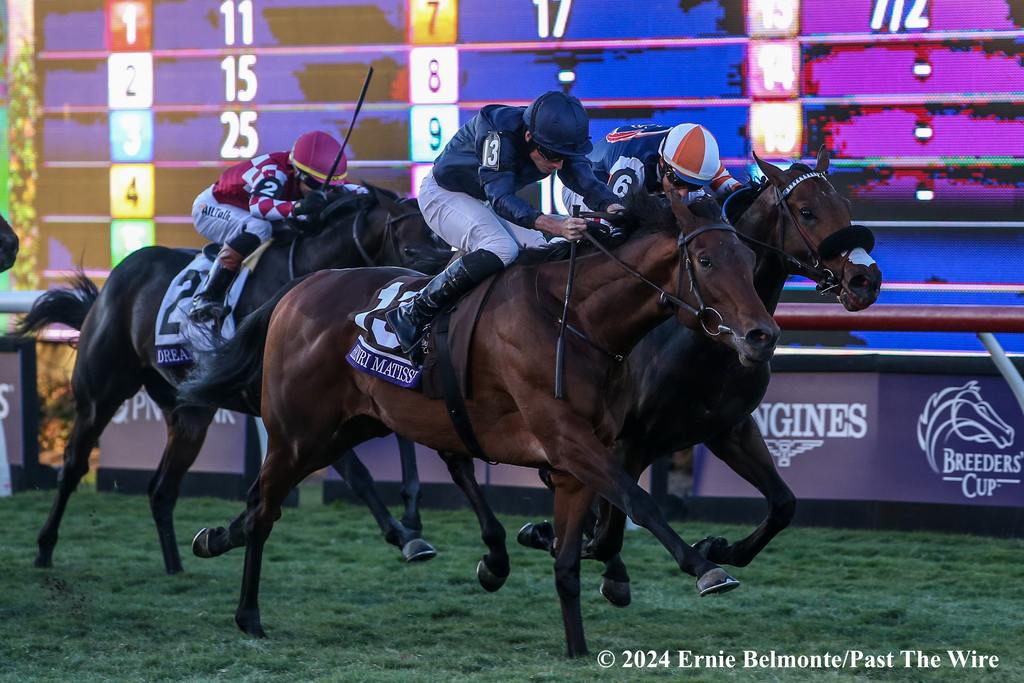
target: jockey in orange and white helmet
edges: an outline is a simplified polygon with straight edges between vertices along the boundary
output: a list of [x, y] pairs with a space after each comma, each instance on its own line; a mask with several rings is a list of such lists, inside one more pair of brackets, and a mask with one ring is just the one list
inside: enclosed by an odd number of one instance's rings
[[223, 300], [243, 261], [271, 236], [274, 223], [290, 218], [303, 222], [315, 222], [326, 203], [325, 189], [343, 186], [351, 190], [362, 190], [358, 186], [344, 185], [348, 161], [343, 154], [329, 182], [327, 177], [341, 146], [328, 132], [314, 131], [299, 136], [290, 152], [269, 153], [236, 164], [225, 171], [217, 182], [200, 193], [193, 205], [192, 215], [195, 227], [207, 239], [223, 245], [206, 280], [195, 295], [189, 316], [195, 322], [221, 318], [225, 314]]
[[[741, 186], [724, 167], [719, 157], [719, 149], [716, 139], [704, 126], [692, 123], [683, 123], [673, 127], [651, 124], [632, 125], [616, 128], [595, 144], [593, 152], [589, 155], [594, 167], [595, 175], [605, 179], [614, 193], [623, 198], [630, 192], [644, 190], [650, 193], [663, 193], [662, 179], [667, 176], [683, 197], [691, 201], [704, 192], [710, 192], [720, 200]], [[570, 191], [563, 191], [563, 198], [567, 207], [582, 203], [582, 198]]]

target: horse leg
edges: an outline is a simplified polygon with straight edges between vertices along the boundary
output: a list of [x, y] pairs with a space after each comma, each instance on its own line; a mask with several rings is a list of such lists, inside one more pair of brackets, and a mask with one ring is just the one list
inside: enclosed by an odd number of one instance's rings
[[579, 441], [564, 437], [558, 450], [560, 466], [621, 510], [639, 525], [648, 529], [671, 554], [681, 570], [697, 578], [697, 590], [703, 595], [728, 591], [738, 586], [739, 582], [687, 544], [667, 523], [654, 501], [610, 455], [581, 424], [581, 429], [571, 430]]
[[160, 464], [149, 485], [149, 496], [152, 515], [157, 529], [166, 570], [169, 575], [183, 571], [173, 524], [173, 512], [179, 493], [182, 479], [195, 460], [205, 439], [207, 429], [214, 415], [214, 410], [202, 408], [181, 408], [164, 410], [168, 431], [168, 439]]
[[795, 512], [796, 502], [795, 496], [780, 476], [775, 466], [774, 460], [753, 418], [749, 416], [725, 434], [708, 441], [708, 445], [717, 457], [754, 486], [764, 495], [770, 505], [768, 515], [752, 533], [740, 541], [730, 545], [723, 537], [709, 537], [694, 545], [696, 549], [714, 562], [744, 567], [780, 532], [789, 525]]
[[398, 443], [402, 475], [402, 483], [400, 492], [405, 508], [401, 522], [408, 529], [417, 533], [418, 535], [422, 533], [422, 524], [419, 513], [419, 506], [421, 495], [421, 488], [418, 473], [414, 443], [396, 434], [396, 439]]
[[[52, 554], [58, 539], [58, 532], [69, 498], [89, 468], [89, 456], [99, 437], [121, 404], [135, 393], [141, 385], [141, 380], [132, 371], [125, 372], [109, 371], [115, 364], [105, 366], [107, 370], [103, 377], [90, 377], [88, 372], [76, 366], [72, 384], [76, 402], [76, 414], [64, 455], [64, 461], [58, 477], [56, 496], [48, 517], [37, 538], [38, 552], [34, 562], [37, 567], [52, 567]], [[79, 362], [84, 362], [89, 349], [79, 347]]]
[[622, 511], [602, 499], [599, 501], [600, 511], [593, 537], [584, 549], [584, 557], [590, 557], [604, 563], [600, 593], [608, 602], [617, 607], [627, 607], [631, 601], [630, 579], [625, 565], [620, 555], [626, 518]]
[[556, 559], [554, 565], [555, 583], [561, 606], [567, 646], [567, 657], [579, 657], [587, 654], [580, 602], [580, 568], [583, 537], [583, 526], [593, 500], [593, 492], [570, 475], [554, 471], [551, 476], [555, 484], [555, 500]]
[[436, 555], [436, 550], [425, 542], [418, 539], [418, 533], [411, 530], [393, 517], [377, 492], [372, 476], [353, 450], [348, 449], [331, 465], [355, 493], [367, 506], [384, 535], [387, 542], [401, 549], [406, 562], [430, 559]]
[[477, 578], [483, 588], [490, 592], [498, 591], [504, 584], [510, 573], [510, 562], [506, 547], [506, 534], [504, 528], [494, 514], [476, 480], [472, 459], [461, 454], [439, 450], [439, 454], [446, 464], [453, 480], [466, 496], [477, 516], [481, 531], [481, 538], [490, 551], [482, 558], [477, 567]]
[[246, 545], [246, 525], [250, 517], [260, 501], [260, 481], [258, 476], [248, 490], [246, 504], [246, 510], [232, 520], [227, 528], [222, 527], [212, 528], [205, 527], [200, 529], [194, 537], [191, 546], [193, 554], [197, 557], [207, 559], [221, 555], [235, 548]]

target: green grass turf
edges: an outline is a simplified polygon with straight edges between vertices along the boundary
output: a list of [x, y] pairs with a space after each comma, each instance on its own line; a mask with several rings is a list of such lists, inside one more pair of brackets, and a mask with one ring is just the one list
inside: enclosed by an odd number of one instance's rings
[[[440, 556], [425, 564], [403, 565], [396, 550], [384, 543], [366, 511], [351, 505], [320, 506], [316, 490], [305, 490], [302, 508], [286, 509], [266, 547], [261, 600], [269, 640], [255, 641], [237, 631], [233, 622], [244, 551], [205, 561], [193, 557], [186, 546], [197, 528], [224, 524], [241, 509], [241, 503], [187, 498], [178, 505], [177, 522], [186, 574], [165, 576], [145, 497], [83, 491], [72, 499], [51, 570], [34, 569], [35, 535], [50, 505], [50, 493], [26, 493], [0, 501], [0, 681], [146, 680], [541, 681], [641, 680], [669, 677], [686, 681], [779, 680], [1023, 681], [1024, 661], [1022, 541], [919, 533], [885, 533], [803, 528], [786, 530], [750, 567], [734, 570], [744, 585], [726, 596], [698, 599], [691, 577], [681, 575], [665, 552], [646, 531], [628, 533], [624, 554], [633, 578], [633, 605], [616, 610], [598, 596], [599, 566], [589, 561], [583, 568], [583, 608], [591, 656], [572, 661], [563, 658], [564, 639], [548, 556], [516, 546], [513, 535], [524, 519], [502, 516], [509, 532], [513, 574], [500, 593], [485, 594], [473, 573], [483, 549], [471, 512], [424, 511], [425, 537], [438, 547]], [[651, 650], [741, 653], [745, 649], [807, 655], [850, 648], [877, 655], [911, 648], [942, 653], [948, 648], [974, 649], [1001, 657], [999, 668], [989, 672], [954, 670], [945, 658], [940, 669], [772, 670], [602, 670], [595, 661], [598, 651]], [[712, 531], [734, 539], [748, 528], [687, 522], [684, 537], [693, 541]]]

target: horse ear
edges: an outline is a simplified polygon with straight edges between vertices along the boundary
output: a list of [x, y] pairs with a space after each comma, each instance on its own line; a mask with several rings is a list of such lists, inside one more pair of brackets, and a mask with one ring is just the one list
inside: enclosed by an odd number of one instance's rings
[[824, 144], [818, 149], [815, 171], [825, 173], [828, 171], [829, 163], [829, 152]]
[[769, 162], [762, 160], [756, 153], [752, 153], [755, 161], [761, 171], [777, 188], [782, 189], [786, 187], [787, 183], [783, 171]]
[[682, 233], [687, 233], [696, 228], [696, 219], [685, 204], [680, 198], [676, 189], [666, 175], [662, 182], [665, 193], [669, 199], [672, 211], [676, 219]]
[[388, 193], [373, 185], [368, 184], [364, 185], [370, 190], [376, 200], [387, 212], [392, 217], [401, 215], [402, 209], [398, 204]]

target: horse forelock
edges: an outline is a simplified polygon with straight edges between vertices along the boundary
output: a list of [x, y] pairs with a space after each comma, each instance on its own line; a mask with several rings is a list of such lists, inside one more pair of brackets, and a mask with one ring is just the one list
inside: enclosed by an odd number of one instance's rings
[[625, 210], [623, 226], [631, 235], [644, 234], [655, 232], [678, 232], [679, 228], [669, 202], [663, 197], [642, 192], [635, 192], [628, 195], [625, 200]]

